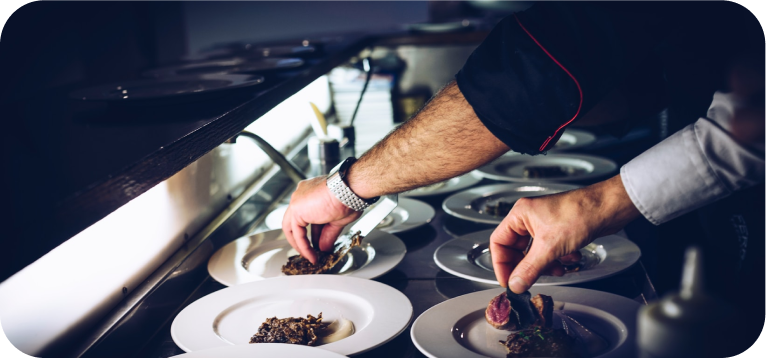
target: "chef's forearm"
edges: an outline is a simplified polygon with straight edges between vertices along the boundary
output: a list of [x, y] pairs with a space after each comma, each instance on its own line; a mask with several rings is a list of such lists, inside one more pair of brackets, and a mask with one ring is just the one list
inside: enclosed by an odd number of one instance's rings
[[492, 160], [510, 149], [493, 135], [481, 122], [454, 82], [452, 82], [441, 91], [415, 116], [386, 137], [366, 153], [351, 167], [348, 178], [349, 187], [358, 195], [365, 198], [400, 192], [435, 183], [463, 174]]

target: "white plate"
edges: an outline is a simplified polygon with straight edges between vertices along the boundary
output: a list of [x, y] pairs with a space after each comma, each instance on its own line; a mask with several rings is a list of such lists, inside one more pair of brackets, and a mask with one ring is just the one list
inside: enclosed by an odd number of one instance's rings
[[[428, 357], [451, 358], [492, 357], [506, 358], [506, 351], [498, 341], [505, 340], [510, 332], [495, 329], [485, 321], [484, 312], [490, 300], [505, 290], [499, 288], [472, 293], [457, 297], [436, 305], [419, 316], [415, 321], [411, 330], [411, 337], [416, 347]], [[635, 352], [635, 329], [637, 312], [640, 306], [637, 302], [624, 297], [604, 292], [570, 287], [534, 287], [530, 289], [531, 295], [542, 294], [549, 295], [555, 301], [564, 303], [564, 309], [568, 315], [604, 338], [610, 345], [607, 351], [598, 355], [597, 358], [617, 358], [633, 356]]]
[[177, 355], [169, 358], [250, 358], [269, 357], [292, 358], [344, 358], [345, 356], [316, 347], [311, 347], [292, 344], [258, 343], [260, 344], [253, 344], [223, 347], [204, 350]]
[[345, 276], [329, 275], [281, 277], [229, 287], [205, 296], [186, 307], [176, 316], [171, 327], [171, 336], [178, 347], [188, 352], [232, 345], [248, 345], [250, 338], [267, 318], [305, 317], [310, 314], [315, 316], [322, 312], [324, 322], [330, 323], [341, 318], [349, 320], [354, 324], [355, 333], [341, 340], [320, 346], [322, 349], [344, 355], [352, 355], [364, 352], [386, 343], [404, 331], [412, 318], [412, 305], [405, 295], [391, 287], [375, 281]]
[[[612, 276], [626, 270], [638, 261], [641, 255], [639, 247], [631, 241], [621, 236], [615, 235], [609, 235], [595, 240], [580, 251], [583, 255], [583, 268], [576, 272], [567, 273], [560, 277], [552, 276], [541, 276], [533, 286], [567, 285], [592, 281]], [[459, 277], [474, 281], [492, 284], [499, 284], [495, 276], [489, 251], [489, 238], [494, 229], [490, 229], [465, 235], [442, 244], [434, 253], [434, 259], [436, 263], [442, 270]]]
[[551, 152], [555, 152], [570, 151], [584, 148], [596, 141], [596, 137], [593, 133], [580, 129], [566, 129], [558, 141], [550, 151]]
[[[298, 254], [288, 243], [281, 229], [246, 236], [233, 241], [223, 247], [212, 255], [208, 263], [208, 270], [212, 278], [225, 285], [230, 286], [284, 275], [281, 271], [282, 266], [287, 262], [289, 256]], [[398, 237], [378, 230], [374, 230], [362, 240], [362, 245], [351, 250], [347, 259], [338, 274], [368, 279], [374, 278], [385, 274], [399, 264], [406, 253], [406, 246]]]
[[[491, 163], [479, 168], [475, 171], [483, 177], [494, 180], [529, 183], [550, 182], [575, 182], [599, 179], [614, 173], [618, 168], [617, 164], [609, 159], [597, 156], [578, 154], [550, 154], [537, 156], [517, 155], [511, 156], [503, 155]], [[539, 178], [525, 178], [523, 174], [524, 169], [529, 166], [558, 166], [575, 169], [579, 172], [563, 177]]]
[[[434, 209], [428, 204], [418, 200], [405, 198], [399, 198], [397, 207], [381, 223], [377, 228], [382, 231], [390, 233], [396, 233], [411, 230], [420, 227], [429, 223], [435, 215]], [[266, 226], [270, 229], [281, 229], [281, 225], [287, 206], [281, 206], [272, 211], [265, 220]]]
[[400, 194], [400, 196], [417, 197], [423, 197], [434, 196], [449, 193], [467, 188], [476, 184], [481, 181], [481, 177], [471, 172], [461, 176], [450, 179], [443, 182], [411, 190]]
[[476, 222], [490, 224], [500, 224], [504, 217], [492, 215], [486, 212], [485, 207], [489, 204], [495, 204], [498, 200], [506, 202], [514, 203], [519, 199], [523, 197], [530, 197], [546, 195], [558, 193], [580, 188], [579, 185], [551, 183], [527, 184], [522, 184], [499, 184], [483, 186], [469, 189], [452, 195], [443, 202], [442, 206], [445, 212], [453, 216], [463, 219]]

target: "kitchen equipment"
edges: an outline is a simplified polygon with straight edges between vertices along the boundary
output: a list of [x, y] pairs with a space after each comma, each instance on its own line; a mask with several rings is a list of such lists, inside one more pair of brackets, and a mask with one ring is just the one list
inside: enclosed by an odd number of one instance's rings
[[147, 70], [143, 74], [144, 77], [155, 78], [163, 78], [192, 75], [211, 74], [239, 74], [254, 73], [290, 69], [299, 67], [304, 64], [304, 60], [297, 58], [269, 58], [254, 60], [249, 60], [245, 58], [229, 58], [231, 59], [197, 61]]
[[134, 103], [152, 100], [160, 100], [188, 98], [198, 98], [213, 95], [220, 95], [225, 91], [247, 88], [264, 82], [264, 77], [259, 75], [235, 74], [204, 74], [195, 76], [180, 76], [162, 79], [151, 79], [129, 80], [91, 87], [75, 91], [70, 94], [70, 98], [85, 101], [102, 101], [118, 103]]
[[309, 176], [314, 177], [322, 175], [326, 175], [341, 161], [340, 148], [339, 143], [336, 139], [313, 137], [310, 137], [307, 144], [308, 155], [310, 164]]
[[362, 216], [346, 233], [339, 236], [334, 245], [334, 253], [340, 253], [342, 257], [350, 248], [355, 235], [359, 235], [365, 237], [398, 206], [398, 194], [387, 195], [381, 196], [377, 203]]
[[686, 252], [680, 291], [663, 297], [660, 301], [641, 308], [638, 317], [638, 334], [639, 358], [692, 357], [707, 357], [721, 339], [725, 339], [728, 330], [736, 330], [735, 325], [724, 323], [725, 319], [732, 316], [733, 310], [723, 301], [705, 292], [703, 265], [701, 248], [691, 246]]

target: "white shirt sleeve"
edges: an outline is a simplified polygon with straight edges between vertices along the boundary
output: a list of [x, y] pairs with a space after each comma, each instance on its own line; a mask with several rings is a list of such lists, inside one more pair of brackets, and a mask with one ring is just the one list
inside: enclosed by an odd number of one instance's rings
[[634, 204], [647, 220], [657, 225], [725, 197], [736, 191], [764, 182], [764, 155], [762, 151], [746, 148], [734, 140], [727, 131], [733, 111], [733, 105], [730, 97], [722, 93], [716, 93], [706, 119], [702, 118], [669, 137], [624, 165], [620, 171], [623, 184], [629, 196]]

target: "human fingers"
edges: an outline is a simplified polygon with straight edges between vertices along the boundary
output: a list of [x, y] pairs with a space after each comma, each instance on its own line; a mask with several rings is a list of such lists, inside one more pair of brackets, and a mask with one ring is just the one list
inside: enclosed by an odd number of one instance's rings
[[523, 257], [523, 252], [527, 247], [530, 241], [530, 237], [520, 235], [511, 229], [507, 229], [509, 225], [501, 223], [493, 232], [490, 238], [490, 243], [489, 247], [495, 274], [501, 286], [505, 287], [510, 274]]
[[579, 250], [570, 254], [563, 256], [558, 259], [561, 263], [565, 265], [569, 265], [574, 264], [578, 262], [582, 259], [582, 255]]
[[313, 264], [315, 264], [317, 259], [316, 254], [309, 244], [308, 240], [306, 236], [306, 228], [298, 224], [296, 220], [293, 220], [291, 229], [295, 244], [299, 253], [305, 258], [309, 260]]
[[319, 246], [322, 251], [332, 251], [334, 246], [335, 242], [345, 226], [344, 224], [337, 222], [326, 224], [322, 231], [321, 237], [319, 242]]
[[564, 275], [565, 271], [563, 266], [558, 260], [554, 260], [547, 265], [543, 271], [543, 275], [555, 276], [559, 277]]
[[490, 242], [490, 249], [493, 268], [496, 278], [502, 287], [506, 287], [510, 276], [515, 267], [519, 264], [524, 257], [523, 251], [512, 249], [498, 245], [494, 245]]
[[292, 248], [298, 250], [298, 248], [293, 237], [292, 232], [292, 218], [289, 205], [287, 210], [286, 210], [282, 220], [282, 229], [285, 236], [288, 242]]
[[312, 224], [310, 225], [311, 229], [311, 238], [312, 246], [315, 250], [319, 250], [320, 244], [320, 238], [322, 230], [324, 225], [316, 224]]
[[542, 243], [535, 241], [531, 246], [526, 256], [518, 263], [513, 271], [510, 275], [510, 279], [508, 283], [510, 289], [517, 294], [525, 292], [539, 277], [549, 265], [549, 264], [555, 260], [555, 256], [551, 250], [547, 246]]

